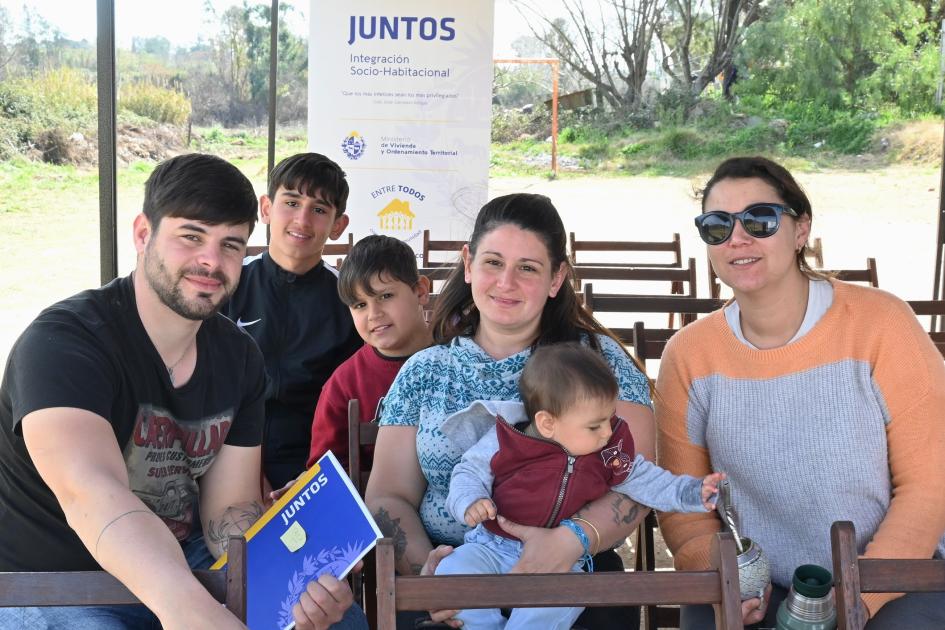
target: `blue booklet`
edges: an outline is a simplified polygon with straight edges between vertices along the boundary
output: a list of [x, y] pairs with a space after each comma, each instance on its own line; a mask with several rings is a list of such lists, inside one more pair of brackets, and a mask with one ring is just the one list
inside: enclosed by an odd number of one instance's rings
[[[382, 535], [355, 488], [330, 450], [290, 488], [247, 532], [247, 624], [250, 630], [288, 630], [294, 627], [292, 609], [309, 582], [328, 572], [340, 580], [376, 543]], [[226, 562], [225, 554], [211, 568], [222, 568]]]

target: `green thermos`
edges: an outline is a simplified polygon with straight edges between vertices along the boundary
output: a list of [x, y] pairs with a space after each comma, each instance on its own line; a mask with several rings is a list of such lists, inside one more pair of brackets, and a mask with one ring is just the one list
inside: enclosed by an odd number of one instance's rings
[[777, 630], [834, 630], [836, 626], [836, 608], [832, 589], [833, 581], [831, 573], [826, 569], [817, 565], [802, 565], [795, 570], [790, 591], [778, 609], [776, 626]]

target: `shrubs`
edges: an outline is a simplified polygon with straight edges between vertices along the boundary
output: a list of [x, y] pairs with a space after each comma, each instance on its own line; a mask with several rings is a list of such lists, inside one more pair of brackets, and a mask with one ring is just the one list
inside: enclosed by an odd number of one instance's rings
[[159, 123], [182, 125], [187, 121], [191, 111], [191, 104], [188, 98], [179, 92], [145, 83], [123, 84], [119, 96], [119, 106], [135, 114]]
[[[24, 77], [0, 82], [0, 159], [11, 157], [15, 154], [33, 151], [45, 161], [57, 164], [75, 162], [81, 159], [71, 139], [76, 132], [89, 136], [95, 135], [97, 127], [97, 92], [93, 73], [73, 68], [59, 68], [32, 78]], [[190, 102], [186, 97], [175, 91], [146, 84], [122, 86], [119, 102], [119, 122], [131, 119], [138, 125], [149, 126], [163, 123], [177, 125], [185, 124], [190, 111]]]

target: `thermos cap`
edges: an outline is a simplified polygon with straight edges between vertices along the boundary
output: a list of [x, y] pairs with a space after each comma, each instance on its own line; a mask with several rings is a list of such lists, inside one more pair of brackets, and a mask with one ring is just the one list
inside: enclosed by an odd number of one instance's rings
[[826, 596], [830, 591], [833, 585], [833, 580], [830, 571], [820, 566], [808, 564], [799, 566], [794, 572], [793, 581], [793, 588], [799, 594], [809, 598], [821, 598]]

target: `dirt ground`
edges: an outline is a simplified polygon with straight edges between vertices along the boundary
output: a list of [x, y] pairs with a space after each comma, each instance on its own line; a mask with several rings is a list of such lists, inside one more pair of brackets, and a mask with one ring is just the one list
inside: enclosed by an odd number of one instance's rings
[[[813, 235], [822, 239], [826, 268], [863, 268], [867, 257], [876, 257], [881, 287], [905, 299], [932, 299], [940, 175], [937, 167], [902, 167], [877, 170], [800, 173], [798, 177], [812, 199], [814, 211]], [[4, 254], [0, 285], [4, 306], [0, 314], [0, 360], [4, 365], [10, 346], [33, 317], [46, 305], [99, 283], [97, 190], [90, 190], [84, 199], [48, 199], [28, 213], [0, 213], [0, 249]], [[489, 188], [492, 196], [518, 191], [548, 194], [561, 212], [567, 228], [585, 239], [668, 240], [673, 232], [681, 233], [683, 256], [696, 258], [700, 295], [707, 296], [707, 272], [704, 246], [699, 240], [691, 221], [699, 209], [691, 191], [706, 178], [638, 177], [584, 177], [550, 180], [536, 177], [492, 179]], [[130, 237], [132, 219], [141, 205], [142, 190], [120, 191], [118, 228], [119, 270], [123, 275], [132, 269], [135, 260]], [[264, 241], [264, 230], [258, 227], [252, 241]], [[604, 321], [614, 326], [625, 322]]]

